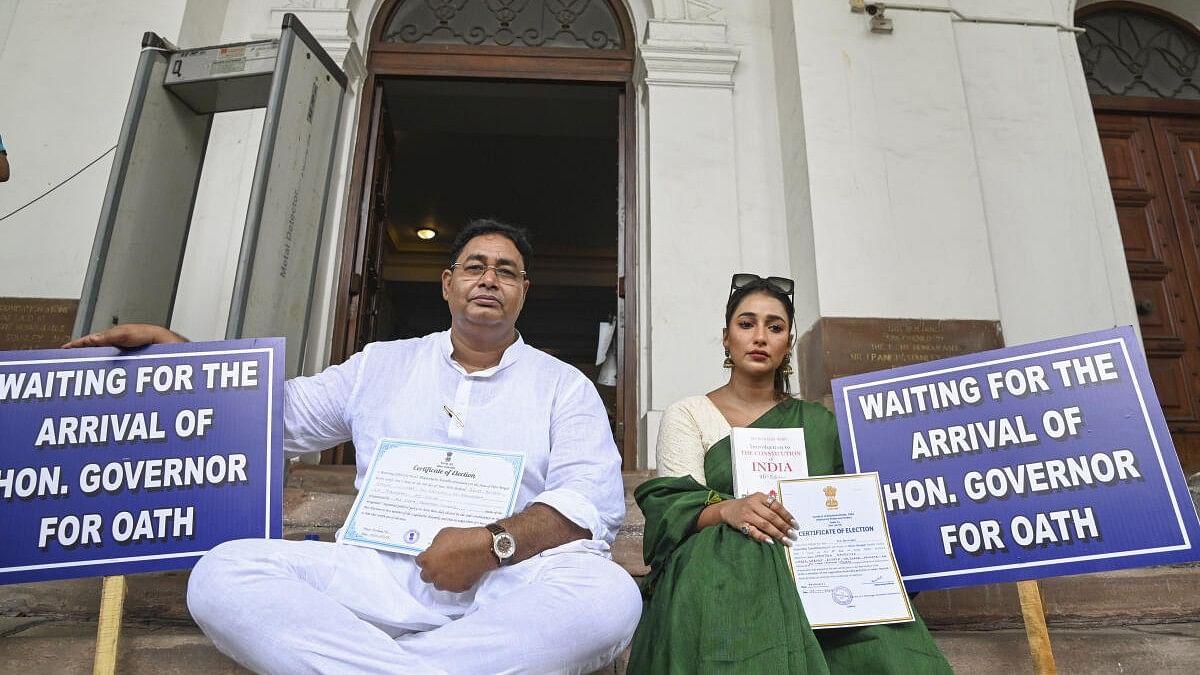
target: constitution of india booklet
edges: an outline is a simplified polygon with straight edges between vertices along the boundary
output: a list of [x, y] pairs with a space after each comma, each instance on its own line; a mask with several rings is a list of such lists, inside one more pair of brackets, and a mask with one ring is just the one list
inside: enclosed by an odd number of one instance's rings
[[767, 428], [735, 427], [731, 429], [731, 441], [734, 495], [738, 498], [757, 492], [767, 494], [778, 493], [778, 481], [809, 477], [803, 428]]

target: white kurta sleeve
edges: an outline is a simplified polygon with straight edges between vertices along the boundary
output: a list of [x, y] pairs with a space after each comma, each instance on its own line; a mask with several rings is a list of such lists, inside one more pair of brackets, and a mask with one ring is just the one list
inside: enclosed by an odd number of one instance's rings
[[354, 355], [344, 363], [330, 367], [315, 376], [294, 378], [284, 383], [284, 446], [287, 453], [292, 454], [319, 451], [352, 439], [352, 426], [350, 417], [351, 403], [357, 392], [363, 366], [371, 346]]
[[700, 484], [705, 485], [704, 458], [706, 450], [703, 444], [700, 425], [689, 408], [682, 401], [674, 403], [666, 409], [661, 420], [656, 448], [657, 458], [657, 474], [661, 477], [672, 477], [690, 475]]
[[620, 455], [613, 440], [607, 414], [599, 396], [591, 382], [580, 374], [574, 381], [564, 384], [554, 403], [550, 431], [550, 451], [544, 491], [531, 500], [551, 506], [568, 519], [591, 532], [592, 538], [612, 543], [624, 518], [625, 508]]

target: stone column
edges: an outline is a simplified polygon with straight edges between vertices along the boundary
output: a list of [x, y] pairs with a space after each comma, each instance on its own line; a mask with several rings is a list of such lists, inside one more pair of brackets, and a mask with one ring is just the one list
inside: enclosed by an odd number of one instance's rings
[[656, 466], [654, 445], [662, 409], [677, 399], [701, 391], [712, 379], [702, 375], [707, 368], [719, 369], [723, 357], [720, 342], [721, 318], [727, 282], [739, 247], [732, 75], [739, 58], [739, 50], [727, 43], [725, 24], [709, 22], [650, 20], [641, 49], [640, 75], [644, 125], [642, 137], [646, 201], [641, 267], [643, 271], [642, 367], [648, 381], [643, 444], [647, 453], [638, 463], [649, 468]]

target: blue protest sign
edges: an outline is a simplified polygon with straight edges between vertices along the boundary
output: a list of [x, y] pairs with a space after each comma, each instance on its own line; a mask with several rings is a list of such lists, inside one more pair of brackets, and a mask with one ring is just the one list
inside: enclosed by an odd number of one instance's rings
[[908, 590], [920, 590], [1045, 577], [1196, 560], [1200, 526], [1136, 336], [1131, 327], [1120, 328], [833, 380], [833, 388], [846, 471], [879, 471], [894, 549]]
[[280, 536], [282, 480], [282, 390], [283, 338], [151, 346], [123, 353], [111, 348], [0, 352], [0, 519], [3, 523], [4, 546], [0, 548], [0, 584], [141, 572], [189, 567], [211, 547], [230, 539]]

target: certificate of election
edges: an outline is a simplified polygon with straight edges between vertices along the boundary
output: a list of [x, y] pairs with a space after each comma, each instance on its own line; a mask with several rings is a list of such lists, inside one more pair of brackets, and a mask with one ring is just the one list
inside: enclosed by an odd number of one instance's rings
[[423, 552], [444, 527], [478, 527], [511, 515], [523, 474], [524, 454], [391, 439], [383, 439], [369, 467], [361, 489], [351, 509], [339, 541], [367, 547], [412, 554]]
[[780, 481], [781, 501], [799, 524], [796, 542], [788, 551], [794, 578], [807, 616], [814, 629], [913, 621], [913, 612], [898, 569], [888, 533], [877, 473], [826, 476]]

